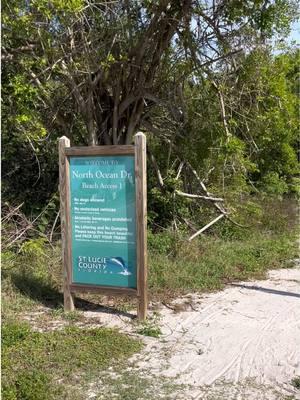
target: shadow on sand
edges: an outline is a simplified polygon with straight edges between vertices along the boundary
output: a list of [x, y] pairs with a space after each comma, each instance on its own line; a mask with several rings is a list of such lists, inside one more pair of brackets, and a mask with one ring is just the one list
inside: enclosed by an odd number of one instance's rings
[[284, 296], [288, 296], [293, 297], [300, 298], [300, 293], [296, 293], [278, 290], [265, 288], [258, 286], [250, 286], [242, 284], [231, 283], [230, 285], [232, 286], [250, 290], [254, 290], [266, 293]]

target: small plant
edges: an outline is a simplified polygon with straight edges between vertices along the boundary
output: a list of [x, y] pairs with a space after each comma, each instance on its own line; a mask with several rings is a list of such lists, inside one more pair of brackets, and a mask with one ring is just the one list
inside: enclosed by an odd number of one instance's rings
[[55, 318], [62, 317], [63, 313], [64, 313], [64, 309], [61, 307], [57, 308], [56, 308], [52, 310], [51, 311], [51, 316]]
[[12, 346], [14, 346], [18, 343], [26, 339], [30, 334], [30, 327], [28, 324], [24, 324], [26, 323], [21, 324], [17, 322], [11, 322], [13, 323], [9, 323], [3, 324], [2, 331], [2, 335], [1, 342], [3, 347], [8, 348]]
[[297, 376], [293, 378], [291, 382], [291, 383], [296, 389], [300, 390], [300, 376]]
[[4, 384], [2, 390], [3, 399], [10, 400], [23, 399], [34, 400], [38, 400], [43, 398], [49, 400], [54, 400], [53, 394], [51, 392], [50, 380], [46, 373], [41, 372], [36, 369], [32, 369], [31, 371], [21, 371], [17, 374], [16, 379], [14, 385], [10, 385]]
[[141, 324], [138, 328], [136, 332], [141, 335], [153, 337], [157, 338], [160, 337], [162, 333], [160, 327], [156, 325], [155, 321], [145, 321], [145, 322]]
[[36, 239], [32, 239], [28, 240], [21, 245], [20, 249], [20, 253], [24, 255], [35, 257], [44, 257], [46, 256], [44, 248], [46, 240], [45, 238], [38, 238]]
[[51, 315], [55, 318], [62, 318], [65, 320], [73, 322], [79, 321], [81, 318], [81, 314], [80, 312], [76, 310], [68, 312], [65, 312], [62, 306], [51, 311]]
[[64, 312], [62, 315], [63, 318], [68, 321], [73, 322], [79, 321], [82, 317], [81, 313], [80, 312], [75, 310], [75, 311], [68, 312]]

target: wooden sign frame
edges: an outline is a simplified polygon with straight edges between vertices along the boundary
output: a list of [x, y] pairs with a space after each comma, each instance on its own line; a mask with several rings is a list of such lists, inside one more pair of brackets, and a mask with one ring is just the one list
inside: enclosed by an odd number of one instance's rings
[[[64, 136], [59, 139], [59, 180], [60, 202], [61, 233], [62, 241], [62, 254], [64, 277], [63, 283], [64, 301], [64, 307], [65, 311], [70, 311], [74, 310], [74, 293], [79, 292], [93, 292], [111, 295], [120, 295], [137, 297], [138, 301], [138, 316], [139, 320], [145, 320], [147, 315], [147, 204], [146, 175], [146, 138], [144, 134], [140, 132], [135, 135], [135, 145], [110, 146], [76, 147], [70, 147], [70, 140]], [[136, 231], [137, 289], [122, 287], [93, 285], [89, 284], [80, 284], [72, 282], [72, 251], [71, 222], [70, 213], [71, 209], [70, 180], [70, 156], [77, 156], [82, 157], [87, 156], [101, 156], [116, 155], [133, 155], [135, 160], [136, 214]]]

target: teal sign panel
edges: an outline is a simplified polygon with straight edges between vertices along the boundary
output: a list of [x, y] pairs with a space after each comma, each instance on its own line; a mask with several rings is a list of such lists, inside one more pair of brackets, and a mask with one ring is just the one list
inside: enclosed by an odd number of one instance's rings
[[134, 156], [74, 156], [70, 157], [70, 179], [72, 258], [72, 279], [73, 283], [103, 286], [114, 286], [130, 288], [137, 288], [136, 243], [136, 210], [134, 162]]

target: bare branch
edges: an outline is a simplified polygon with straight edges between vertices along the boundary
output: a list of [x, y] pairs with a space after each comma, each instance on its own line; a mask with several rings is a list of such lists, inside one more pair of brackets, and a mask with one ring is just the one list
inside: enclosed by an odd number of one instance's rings
[[183, 160], [181, 163], [180, 161], [180, 163], [177, 174], [175, 179], [178, 180], [181, 173], [183, 167], [185, 163]]
[[57, 223], [60, 213], [60, 211], [58, 211], [52, 227], [49, 238], [49, 242], [52, 242], [53, 235], [55, 227]]
[[[200, 178], [196, 171], [191, 165], [191, 164], [187, 162], [187, 166], [189, 167], [193, 174], [196, 178], [202, 189], [207, 196], [210, 197], [210, 194], [207, 189], [204, 183]], [[224, 208], [215, 202], [212, 202], [212, 203], [216, 209], [217, 208], [221, 213], [226, 214], [226, 211], [223, 209]]]
[[225, 109], [225, 105], [223, 96], [222, 92], [218, 86], [213, 80], [212, 82], [212, 86], [214, 87], [218, 94], [221, 110], [221, 114], [224, 127], [226, 133], [227, 143], [232, 135], [231, 133], [230, 133], [227, 121], [226, 113]]
[[193, 240], [194, 238], [198, 236], [222, 218], [224, 217], [224, 214], [221, 214], [212, 221], [206, 225], [194, 234], [188, 239], [189, 242]]
[[29, 137], [26, 134], [26, 137], [32, 149], [37, 162], [38, 168], [38, 176], [36, 180], [33, 184], [33, 188], [36, 185], [39, 180], [41, 176], [41, 169], [40, 162], [35, 149]]
[[149, 156], [157, 176], [159, 185], [161, 189], [164, 187], [164, 182], [162, 176], [162, 175], [159, 168], [155, 158], [152, 153], [151, 154], [149, 150], [147, 150]]
[[196, 199], [201, 199], [210, 201], [215, 202], [222, 202], [225, 200], [221, 198], [216, 198], [212, 197], [199, 195], [186, 193], [182, 192], [178, 190], [175, 190], [175, 193], [179, 195], [179, 196]]
[[23, 202], [16, 207], [11, 210], [8, 214], [3, 217], [2, 222], [2, 223], [10, 219], [16, 212], [17, 211], [23, 206], [24, 202]]

